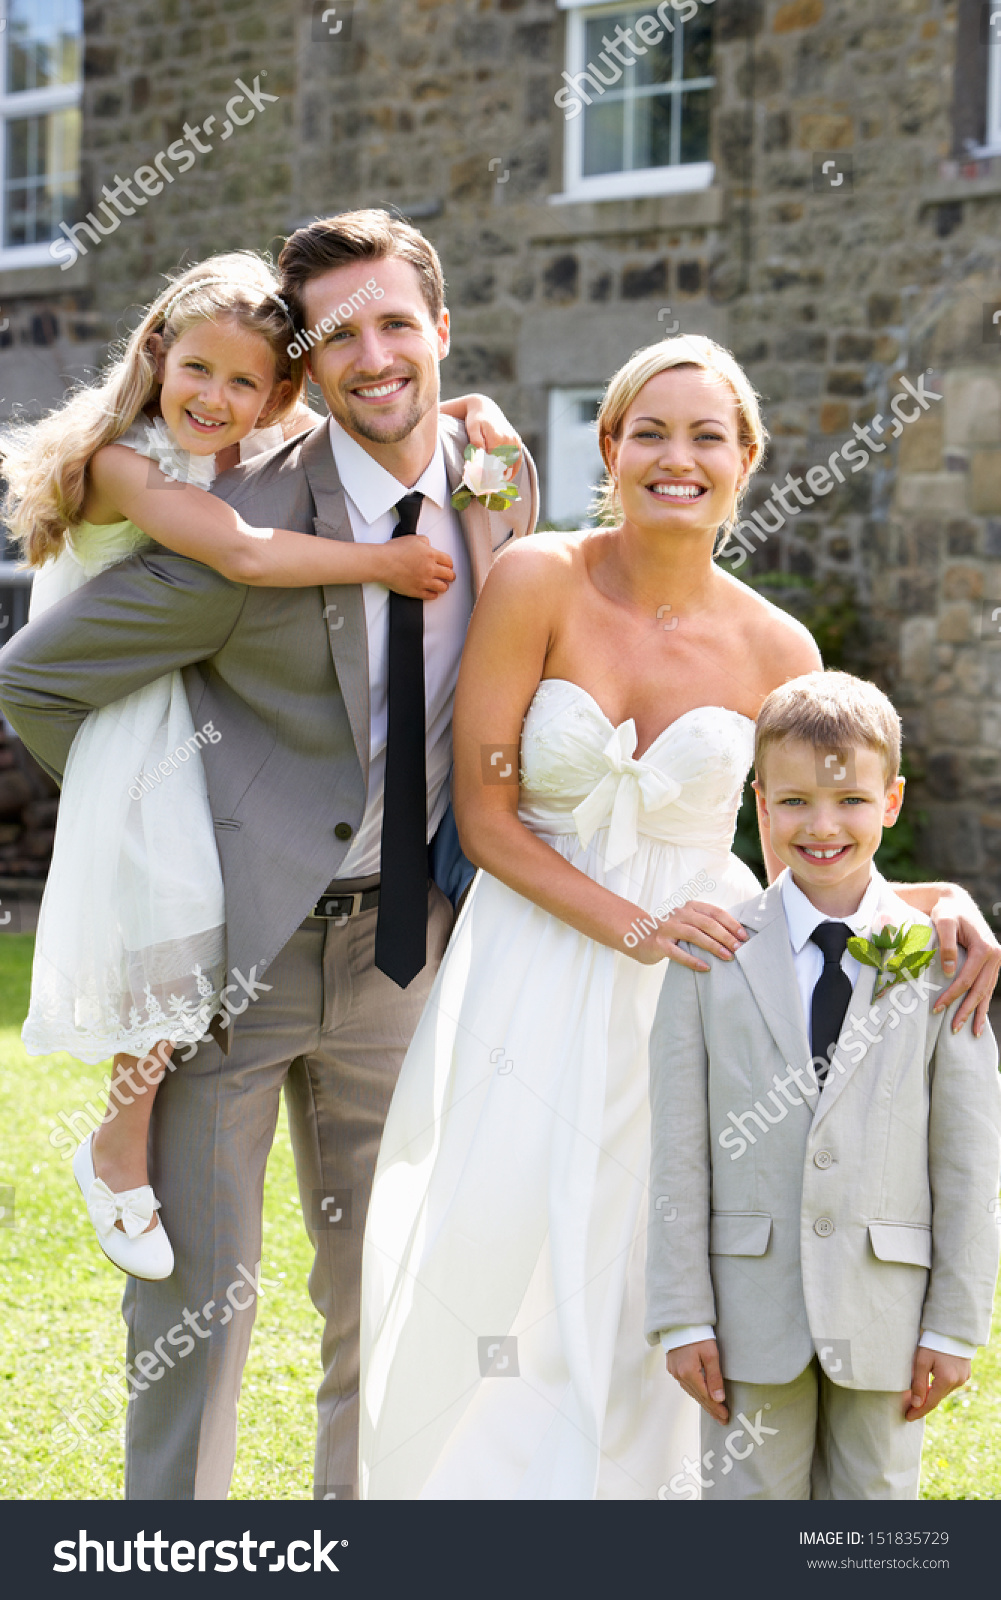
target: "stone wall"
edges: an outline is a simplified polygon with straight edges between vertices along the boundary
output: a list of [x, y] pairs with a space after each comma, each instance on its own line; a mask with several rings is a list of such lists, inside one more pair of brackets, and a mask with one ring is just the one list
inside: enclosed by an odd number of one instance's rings
[[[200, 124], [211, 147], [65, 275], [66, 289], [48, 302], [62, 339], [114, 338], [169, 271], [219, 248], [277, 246], [286, 231], [312, 216], [367, 203], [399, 207], [435, 240], [449, 276], [454, 349], [442, 373], [447, 394], [483, 387], [509, 409], [546, 471], [548, 390], [600, 384], [630, 353], [676, 323], [730, 343], [762, 393], [772, 444], [748, 509], [760, 508], [772, 485], [830, 459], [928, 367], [947, 396], [810, 507], [795, 507], [744, 568], [852, 584], [866, 609], [866, 667], [894, 693], [905, 717], [914, 811], [927, 814], [922, 846], [930, 865], [968, 880], [988, 907], [1001, 896], [991, 845], [1001, 813], [995, 765], [996, 646], [972, 632], [979, 604], [1000, 597], [1001, 431], [996, 414], [997, 352], [983, 334], [982, 305], [997, 294], [1001, 172], [961, 157], [980, 81], [971, 0], [715, 0], [714, 186], [709, 192], [585, 203], [551, 203], [562, 188], [563, 115], [553, 101], [562, 84], [565, 16], [551, 0], [360, 0], [337, 7], [338, 33], [320, 19], [324, 6], [292, 0], [87, 1], [85, 128], [87, 203]], [[224, 140], [218, 123], [237, 77], [278, 97]], [[50, 331], [43, 303], [26, 305], [14, 337], [22, 353]], [[0, 347], [0, 389], [11, 395], [9, 352]]]

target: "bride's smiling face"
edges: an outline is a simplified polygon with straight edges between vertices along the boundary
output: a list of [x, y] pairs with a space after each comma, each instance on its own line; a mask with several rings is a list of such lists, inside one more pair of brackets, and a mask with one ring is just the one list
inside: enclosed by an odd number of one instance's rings
[[699, 368], [685, 367], [663, 371], [648, 381], [624, 415], [618, 438], [609, 438], [606, 445], [608, 467], [616, 481], [625, 523], [670, 532], [714, 532], [731, 514], [736, 496], [747, 481], [756, 452], [754, 445], [741, 445], [739, 438], [740, 419], [736, 398], [728, 384]]

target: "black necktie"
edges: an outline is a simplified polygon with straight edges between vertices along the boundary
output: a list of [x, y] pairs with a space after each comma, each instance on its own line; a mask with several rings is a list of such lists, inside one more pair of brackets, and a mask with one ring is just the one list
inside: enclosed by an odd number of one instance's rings
[[[388, 672], [388, 717], [381, 847], [380, 895], [375, 942], [375, 965], [404, 989], [426, 964], [428, 885], [425, 702], [423, 601], [391, 592], [389, 598]], [[393, 538], [416, 533], [423, 495], [412, 491], [397, 504], [399, 519]]]
[[827, 1067], [819, 1065], [819, 1058], [829, 1061], [840, 1034], [852, 993], [852, 983], [839, 964], [853, 931], [843, 922], [824, 921], [814, 929], [811, 938], [824, 954], [824, 967], [813, 992], [811, 1010], [811, 1047], [819, 1083], [823, 1085], [827, 1075]]

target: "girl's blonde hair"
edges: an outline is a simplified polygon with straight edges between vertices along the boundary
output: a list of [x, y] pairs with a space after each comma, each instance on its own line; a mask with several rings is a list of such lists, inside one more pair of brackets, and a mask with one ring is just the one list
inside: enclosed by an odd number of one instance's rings
[[88, 464], [97, 450], [120, 439], [159, 392], [156, 357], [150, 347], [152, 334], [160, 334], [165, 352], [195, 324], [231, 316], [242, 328], [266, 338], [275, 360], [275, 384], [290, 383], [290, 394], [268, 417], [269, 424], [288, 414], [300, 397], [304, 374], [303, 360], [287, 355], [293, 323], [278, 297], [278, 280], [268, 261], [251, 251], [236, 251], [211, 257], [174, 278], [147, 310], [135, 331], [126, 339], [98, 384], [76, 388], [57, 409], [38, 421], [9, 425], [0, 441], [3, 474], [7, 485], [5, 516], [29, 566], [39, 567], [62, 547], [65, 531], [80, 521]]
[[[730, 351], [705, 335], [684, 335], [666, 339], [636, 352], [611, 378], [598, 413], [598, 445], [606, 471], [592, 508], [604, 520], [619, 520], [623, 513], [605, 453], [607, 439], [619, 440], [625, 416], [645, 384], [664, 371], [689, 368], [702, 369], [709, 378], [724, 381], [733, 392], [738, 412], [738, 442], [742, 448], [756, 446], [749, 477], [761, 466], [768, 434], [761, 417], [756, 393], [747, 376]], [[735, 522], [746, 487], [737, 496], [722, 529], [723, 537], [713, 554], [721, 554]]]

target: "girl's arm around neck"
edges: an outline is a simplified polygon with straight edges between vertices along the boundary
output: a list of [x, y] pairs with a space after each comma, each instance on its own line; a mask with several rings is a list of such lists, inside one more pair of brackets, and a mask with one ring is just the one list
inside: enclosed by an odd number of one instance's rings
[[250, 586], [301, 587], [378, 582], [402, 592], [428, 599], [444, 591], [454, 576], [449, 558], [433, 550], [422, 537], [402, 538], [383, 545], [359, 544], [281, 529], [250, 527], [233, 507], [200, 487], [167, 480], [152, 461], [124, 445], [110, 445], [97, 452], [90, 464], [83, 512], [85, 519], [108, 522], [128, 518], [148, 536], [169, 549], [209, 566], [231, 581]]

